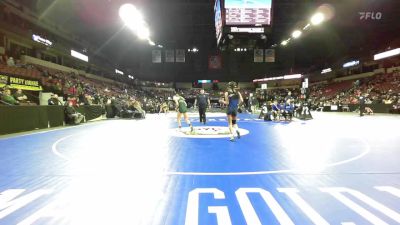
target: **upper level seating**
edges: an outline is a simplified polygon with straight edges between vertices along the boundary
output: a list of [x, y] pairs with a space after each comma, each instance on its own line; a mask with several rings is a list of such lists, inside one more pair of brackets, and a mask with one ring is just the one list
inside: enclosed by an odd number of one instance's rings
[[31, 68], [33, 69], [30, 69], [22, 67], [12, 67], [2, 64], [0, 64], [0, 72], [2, 73], [16, 75], [26, 78], [40, 79], [41, 77], [40, 73], [38, 70]]

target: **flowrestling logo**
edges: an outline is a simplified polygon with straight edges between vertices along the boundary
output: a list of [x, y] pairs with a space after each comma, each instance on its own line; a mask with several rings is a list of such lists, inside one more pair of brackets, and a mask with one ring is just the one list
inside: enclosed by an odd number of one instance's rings
[[382, 13], [380, 12], [359, 12], [360, 18], [360, 20], [380, 20], [382, 17]]
[[[179, 129], [178, 128], [172, 129], [171, 130], [171, 131], [172, 136], [180, 137], [195, 138], [226, 138], [230, 136], [229, 128], [228, 127], [216, 126], [203, 126], [199, 127], [194, 127], [193, 131], [188, 127], [183, 128]], [[249, 131], [245, 129], [239, 128], [240, 135], [243, 136], [249, 134]]]

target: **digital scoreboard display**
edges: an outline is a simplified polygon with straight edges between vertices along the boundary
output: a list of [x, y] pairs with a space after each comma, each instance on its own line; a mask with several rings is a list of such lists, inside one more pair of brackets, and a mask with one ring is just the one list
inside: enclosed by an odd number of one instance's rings
[[272, 0], [225, 0], [225, 6], [224, 4], [225, 12], [225, 17], [226, 25], [236, 25], [257, 26], [257, 25], [261, 26], [270, 25], [271, 23], [271, 12]]

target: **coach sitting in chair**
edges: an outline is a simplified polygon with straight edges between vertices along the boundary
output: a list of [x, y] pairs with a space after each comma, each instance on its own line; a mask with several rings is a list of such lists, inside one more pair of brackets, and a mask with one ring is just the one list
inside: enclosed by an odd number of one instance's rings
[[272, 110], [272, 116], [274, 120], [279, 120], [281, 113], [281, 109], [280, 104], [278, 104], [277, 100], [274, 100], [274, 101], [271, 106]]
[[294, 109], [294, 105], [292, 104], [290, 99], [287, 99], [286, 103], [284, 104], [284, 108], [282, 110], [282, 115], [284, 116], [285, 120], [290, 120], [291, 122], [293, 115]]
[[81, 123], [81, 122], [84, 118], [84, 116], [80, 113], [76, 111], [73, 105], [73, 103], [72, 101], [68, 101], [68, 102], [65, 109], [66, 123], [70, 124], [74, 124], [76, 125]]

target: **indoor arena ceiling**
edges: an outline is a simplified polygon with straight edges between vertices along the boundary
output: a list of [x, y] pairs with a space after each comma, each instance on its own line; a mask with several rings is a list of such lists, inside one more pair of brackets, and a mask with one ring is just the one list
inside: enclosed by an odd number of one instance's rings
[[[215, 0], [17, 0], [37, 12], [42, 18], [56, 22], [60, 26], [96, 45], [97, 49], [110, 56], [115, 64], [120, 64], [128, 67], [139, 57], [138, 53], [149, 47], [147, 43], [140, 41], [126, 29], [122, 29], [123, 25], [118, 15], [118, 8], [125, 3], [133, 3], [141, 10], [150, 28], [152, 40], [163, 45], [184, 48], [198, 47], [202, 50], [215, 51], [216, 45], [213, 9]], [[335, 15], [332, 20], [313, 30], [299, 42], [294, 44], [299, 51], [304, 51], [304, 57], [295, 58], [300, 66], [309, 66], [314, 63], [316, 58], [321, 59], [321, 55], [327, 56], [321, 61], [329, 62], [336, 60], [346, 54], [357, 53], [368, 47], [376, 48], [385, 46], [398, 35], [400, 24], [398, 17], [400, 10], [400, 0], [332, 0], [328, 1], [314, 0], [273, 0], [273, 21], [272, 32], [268, 36], [267, 47], [276, 43], [280, 43], [282, 39], [290, 37], [290, 33], [303, 21], [307, 20], [320, 5], [327, 3], [332, 5], [335, 10]], [[381, 12], [383, 17], [379, 20], [361, 20], [359, 12]], [[345, 48], [338, 52], [338, 48]]]

